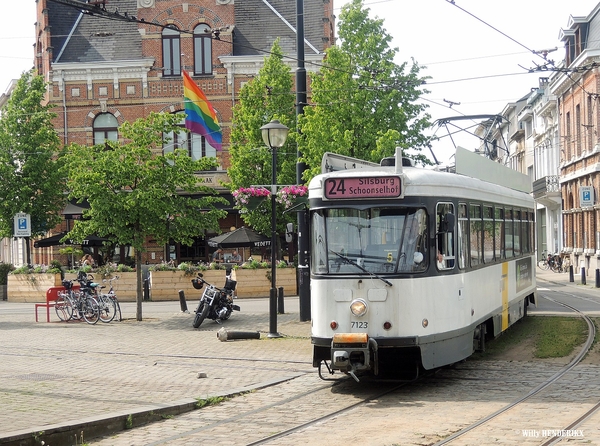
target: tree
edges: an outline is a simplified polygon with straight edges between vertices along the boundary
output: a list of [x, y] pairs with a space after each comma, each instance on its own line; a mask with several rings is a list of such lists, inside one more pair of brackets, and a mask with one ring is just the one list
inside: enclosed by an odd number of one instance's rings
[[[295, 119], [293, 80], [289, 67], [283, 63], [283, 55], [277, 39], [272, 46], [270, 56], [265, 58], [264, 66], [260, 70], [257, 76], [245, 85], [240, 92], [240, 100], [233, 110], [230, 153], [231, 157], [231, 167], [227, 170], [231, 181], [230, 186], [232, 190], [253, 185], [266, 185], [268, 190], [272, 180], [272, 154], [263, 142], [260, 128], [275, 118], [291, 129], [285, 145], [277, 151], [277, 185], [295, 184], [296, 154], [293, 131]], [[266, 208], [262, 206], [256, 210], [241, 214], [244, 221], [258, 231], [268, 235], [271, 231], [270, 210], [265, 213]], [[293, 221], [295, 214], [282, 214], [284, 207], [278, 206], [278, 231], [282, 233], [285, 223]]]
[[206, 157], [194, 162], [185, 151], [179, 150], [165, 155], [159, 154], [167, 132], [180, 132], [182, 128], [177, 126], [181, 116], [172, 114], [152, 113], [146, 118], [141, 118], [133, 123], [124, 123], [119, 129], [126, 142], [121, 143], [109, 141], [105, 144], [91, 147], [72, 144], [65, 156], [65, 172], [68, 177], [67, 185], [71, 198], [89, 201], [90, 209], [85, 211], [83, 220], [78, 220], [70, 234], [75, 240], [81, 240], [91, 234], [98, 234], [122, 246], [131, 245], [135, 250], [137, 278], [137, 320], [142, 321], [142, 292], [141, 269], [142, 252], [147, 238], [152, 237], [160, 244], [166, 244], [170, 239], [190, 246], [194, 237], [208, 229], [219, 230], [218, 220], [225, 217], [226, 212], [215, 208], [216, 203], [227, 203], [225, 199], [214, 195], [214, 191], [198, 182], [194, 172], [211, 169], [216, 166], [216, 159]]
[[0, 194], [0, 237], [11, 237], [13, 233], [13, 220], [15, 214], [21, 212], [31, 215], [32, 236], [41, 235], [59, 223], [62, 218], [59, 212], [65, 207], [64, 183], [59, 170], [60, 164], [58, 156], [61, 144], [51, 122], [55, 115], [51, 113], [49, 105], [43, 105], [46, 85], [42, 77], [29, 72], [21, 76], [0, 116], [0, 180], [2, 187]]
[[[307, 181], [320, 172], [321, 158], [326, 151], [376, 162], [387, 156], [393, 156], [396, 146], [406, 149], [422, 150], [429, 143], [423, 132], [430, 124], [425, 105], [415, 103], [422, 93], [419, 89], [425, 79], [419, 77], [419, 67], [414, 61], [410, 67], [405, 63], [398, 65], [393, 61], [398, 50], [389, 47], [392, 38], [383, 27], [383, 20], [369, 18], [361, 0], [353, 0], [342, 7], [338, 23], [340, 45], [329, 48], [326, 53], [325, 63], [319, 73], [311, 75], [312, 107], [306, 107], [298, 123], [302, 136], [299, 140], [299, 146], [308, 168], [303, 177]], [[428, 162], [424, 156], [416, 156], [423, 162]]]

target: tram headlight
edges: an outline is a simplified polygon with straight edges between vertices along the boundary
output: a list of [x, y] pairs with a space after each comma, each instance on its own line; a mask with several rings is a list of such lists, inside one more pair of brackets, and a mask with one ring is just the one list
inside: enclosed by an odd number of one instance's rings
[[351, 313], [355, 316], [360, 317], [366, 314], [367, 310], [367, 305], [365, 301], [361, 299], [357, 299], [352, 302], [350, 306]]

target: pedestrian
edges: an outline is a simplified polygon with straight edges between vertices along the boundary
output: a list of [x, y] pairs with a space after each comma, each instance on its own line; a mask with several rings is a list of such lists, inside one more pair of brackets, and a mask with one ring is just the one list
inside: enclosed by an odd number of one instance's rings
[[222, 248], [218, 248], [213, 254], [212, 259], [213, 262], [218, 263], [222, 263], [223, 261], [223, 250]]
[[81, 261], [81, 267], [90, 266], [90, 267], [93, 266], [93, 259], [91, 255], [89, 254], [85, 254]]

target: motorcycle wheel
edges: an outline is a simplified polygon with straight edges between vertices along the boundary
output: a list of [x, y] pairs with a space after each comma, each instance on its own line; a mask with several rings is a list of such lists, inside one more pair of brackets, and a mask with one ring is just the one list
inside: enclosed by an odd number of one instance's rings
[[207, 316], [209, 312], [210, 308], [211, 307], [202, 303], [196, 314], [194, 319], [193, 326], [194, 328], [198, 328]]

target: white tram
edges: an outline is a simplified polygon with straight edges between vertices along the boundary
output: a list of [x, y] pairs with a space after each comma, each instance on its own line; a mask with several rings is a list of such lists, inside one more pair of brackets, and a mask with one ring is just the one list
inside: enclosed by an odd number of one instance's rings
[[[378, 164], [359, 169], [335, 171], [316, 176], [309, 184], [311, 239], [311, 297], [313, 365], [321, 370], [323, 363], [332, 375], [336, 369], [357, 379], [358, 371], [382, 376], [387, 371], [413, 380], [419, 372], [457, 362], [484, 348], [485, 340], [493, 338], [526, 315], [528, 303], [535, 303], [534, 201], [527, 193], [460, 174], [403, 166], [392, 158]], [[477, 157], [484, 163], [499, 164]]]

